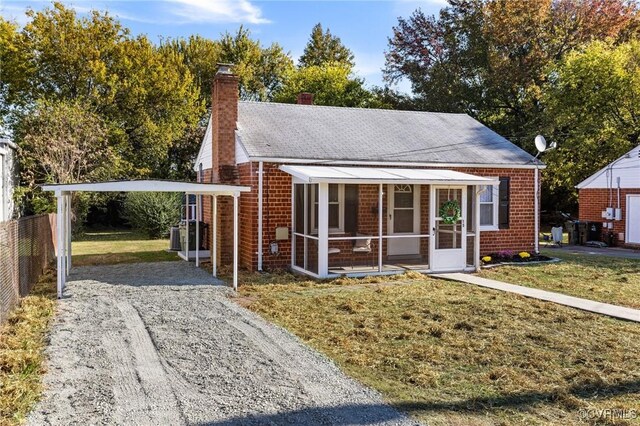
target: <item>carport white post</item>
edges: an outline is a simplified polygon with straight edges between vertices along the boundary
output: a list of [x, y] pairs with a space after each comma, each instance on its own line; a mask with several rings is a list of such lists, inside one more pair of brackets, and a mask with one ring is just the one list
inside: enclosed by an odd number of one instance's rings
[[189, 242], [189, 233], [190, 229], [189, 225], [190, 213], [189, 194], [187, 191], [185, 194], [185, 220], [186, 224], [185, 245], [185, 249], [186, 261], [189, 262], [189, 253], [190, 249]]
[[62, 298], [63, 291], [65, 287], [71, 264], [71, 254], [70, 209], [71, 193], [56, 190], [55, 193], [57, 199], [56, 234], [57, 266], [57, 297]]
[[234, 246], [233, 251], [233, 286], [235, 291], [237, 291], [238, 283], [238, 253], [239, 249], [238, 244], [239, 240], [238, 237], [238, 200], [240, 193], [236, 191], [233, 196], [234, 201], [233, 224], [233, 242]]
[[217, 195], [213, 195], [212, 200], [212, 245], [211, 249], [212, 275], [217, 278]]
[[198, 266], [199, 268], [199, 252], [200, 238], [199, 234], [200, 230], [199, 228], [200, 216], [200, 196], [198, 193], [196, 196], [196, 230], [195, 228], [196, 236], [195, 262], [197, 268]]

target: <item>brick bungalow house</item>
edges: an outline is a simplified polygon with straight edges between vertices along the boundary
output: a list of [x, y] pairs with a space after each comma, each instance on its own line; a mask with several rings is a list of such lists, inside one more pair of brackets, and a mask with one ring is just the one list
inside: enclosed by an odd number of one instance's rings
[[594, 221], [603, 223], [603, 233], [613, 232], [618, 244], [637, 248], [640, 247], [640, 147], [635, 147], [625, 154], [577, 185], [579, 192], [579, 220], [584, 221]]
[[[251, 191], [240, 195], [240, 265], [248, 270], [288, 269], [318, 277], [393, 273], [410, 269], [425, 271], [451, 271], [474, 270], [480, 266], [480, 255], [500, 250], [533, 251], [537, 240], [534, 199], [539, 163], [529, 154], [467, 115], [455, 114], [313, 106], [311, 94], [300, 94], [297, 105], [238, 101], [238, 78], [223, 65], [213, 80], [211, 119], [194, 167], [200, 182], [233, 183], [251, 187]], [[229, 262], [233, 242], [229, 201], [221, 200], [217, 203], [217, 260], [220, 265]], [[210, 218], [213, 198], [202, 199], [203, 218]]]

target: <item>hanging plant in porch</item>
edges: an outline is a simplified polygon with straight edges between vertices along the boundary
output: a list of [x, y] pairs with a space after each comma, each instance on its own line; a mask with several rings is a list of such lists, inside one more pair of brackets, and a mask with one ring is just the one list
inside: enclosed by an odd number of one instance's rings
[[455, 224], [461, 217], [461, 208], [459, 202], [456, 200], [448, 200], [440, 207], [439, 214], [444, 224]]

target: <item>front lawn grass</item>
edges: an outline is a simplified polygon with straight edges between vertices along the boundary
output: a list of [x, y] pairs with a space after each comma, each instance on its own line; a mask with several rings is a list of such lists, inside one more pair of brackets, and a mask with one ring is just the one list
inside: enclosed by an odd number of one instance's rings
[[147, 236], [139, 232], [125, 229], [88, 231], [72, 241], [72, 266], [96, 265], [143, 262], [170, 261], [178, 260], [177, 254], [173, 252], [167, 252], [169, 245], [169, 239], [150, 240]]
[[46, 334], [55, 311], [56, 301], [55, 270], [45, 274], [34, 287], [29, 296], [22, 299], [19, 306], [13, 310], [5, 323], [0, 326], [0, 425], [16, 425], [22, 422], [28, 413], [40, 397], [42, 390], [41, 378], [44, 373], [44, 367], [46, 340]]
[[[393, 279], [377, 277], [360, 282], [349, 280], [339, 282], [311, 283], [303, 279], [295, 279], [289, 284], [281, 284], [281, 279], [243, 277], [240, 293], [243, 304], [272, 321], [288, 329], [313, 347], [330, 357], [348, 374], [380, 392], [391, 403], [431, 425], [558, 424], [581, 424], [580, 409], [640, 409], [640, 325], [519, 296], [411, 274]], [[623, 421], [604, 420], [598, 424], [627, 424]]]
[[635, 308], [640, 308], [640, 260], [622, 259], [601, 256], [581, 255], [568, 253], [557, 250], [543, 250], [542, 253], [548, 256], [561, 258], [561, 262], [518, 266], [503, 266], [482, 270], [480, 276], [510, 283], [553, 291], [597, 301]]

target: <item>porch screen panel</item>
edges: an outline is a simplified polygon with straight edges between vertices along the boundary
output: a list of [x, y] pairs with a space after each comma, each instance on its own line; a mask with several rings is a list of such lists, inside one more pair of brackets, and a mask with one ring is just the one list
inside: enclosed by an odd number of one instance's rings
[[349, 184], [345, 185], [345, 190], [344, 227], [345, 227], [344, 231], [348, 233], [354, 234], [357, 232], [358, 218], [358, 185]]
[[295, 221], [294, 228], [296, 233], [306, 234], [304, 227], [304, 184], [295, 184], [294, 187], [295, 195], [294, 193], [295, 201]]
[[414, 200], [413, 185], [395, 185], [393, 195], [394, 199], [393, 228], [395, 233], [410, 233], [414, 232]]

